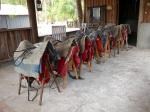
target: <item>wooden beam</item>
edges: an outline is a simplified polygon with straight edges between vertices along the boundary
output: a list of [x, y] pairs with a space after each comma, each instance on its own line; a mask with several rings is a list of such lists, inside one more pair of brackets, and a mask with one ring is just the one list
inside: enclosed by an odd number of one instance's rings
[[144, 14], [144, 0], [140, 0], [139, 13], [139, 21], [137, 22], [142, 23], [144, 20], [143, 16]]
[[79, 21], [80, 24], [80, 26], [83, 21], [83, 14], [82, 7], [81, 0], [76, 0], [77, 9]]
[[32, 30], [31, 29], [32, 38], [31, 36], [32, 39], [33, 44], [34, 43], [38, 42], [38, 34], [37, 25], [36, 16], [35, 5], [34, 0], [27, 0], [27, 4], [28, 8], [29, 16], [30, 25]]
[[88, 1], [84, 0], [84, 11], [83, 18], [84, 16], [83, 20], [84, 18], [84, 22], [86, 22], [86, 9], [87, 11], [86, 7], [87, 8], [86, 4], [87, 6], [87, 2]]

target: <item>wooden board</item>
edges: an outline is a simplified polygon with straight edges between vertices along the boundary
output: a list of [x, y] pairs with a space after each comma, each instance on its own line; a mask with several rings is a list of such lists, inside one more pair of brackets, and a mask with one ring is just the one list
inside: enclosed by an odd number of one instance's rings
[[21, 41], [23, 40], [27, 40], [31, 41], [31, 30], [30, 28], [26, 28], [24, 29], [20, 29], [6, 30], [0, 31], [0, 62], [3, 61], [11, 59], [13, 56], [13, 51], [16, 50], [16, 49]]
[[[116, 24], [117, 22], [117, 0], [84, 0], [85, 5], [84, 6], [85, 10], [84, 11], [84, 18], [85, 22], [88, 22], [89, 20], [89, 12], [88, 8], [92, 7], [105, 6], [106, 6], [106, 25], [107, 23], [111, 23]], [[107, 6], [111, 6], [113, 8], [111, 10], [107, 10]]]

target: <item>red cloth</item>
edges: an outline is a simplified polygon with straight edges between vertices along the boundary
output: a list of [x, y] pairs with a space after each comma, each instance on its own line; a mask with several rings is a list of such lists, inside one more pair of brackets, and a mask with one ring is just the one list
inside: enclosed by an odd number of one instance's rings
[[65, 77], [67, 74], [68, 69], [67, 66], [67, 62], [65, 65], [65, 58], [61, 57], [61, 58], [58, 62], [57, 70], [58, 74], [59, 74], [63, 77]]
[[111, 49], [115, 48], [116, 46], [116, 42], [114, 37], [111, 37], [110, 39]]
[[126, 28], [122, 30], [122, 36], [123, 40], [126, 40], [128, 36], [127, 37], [128, 33], [128, 30]]
[[85, 42], [85, 49], [82, 55], [82, 60], [85, 61], [91, 61], [93, 59], [94, 53], [94, 49], [92, 45], [92, 41], [90, 39], [86, 39]]
[[[71, 49], [70, 54], [68, 55], [70, 59], [69, 60], [72, 58], [77, 68], [80, 64], [79, 51], [79, 46], [77, 45], [78, 46], [73, 46]], [[57, 70], [58, 74], [60, 74], [63, 78], [66, 74], [67, 75], [68, 68], [67, 67], [67, 62], [65, 65], [65, 61], [66, 61], [64, 57], [60, 57], [62, 58], [58, 61], [58, 66]]]
[[128, 37], [128, 29], [126, 27], [124, 32], [125, 34], [125, 41]]
[[94, 47], [92, 45], [89, 53], [89, 61], [93, 61], [92, 60], [94, 56]]
[[102, 52], [104, 52], [102, 41], [100, 37], [97, 37], [96, 39], [96, 43], [97, 49], [99, 54], [102, 55]]
[[79, 51], [80, 50], [78, 44], [76, 47], [75, 45], [72, 49], [72, 57], [74, 62], [77, 68], [79, 66], [81, 61], [80, 62]]
[[44, 53], [44, 54], [41, 61], [41, 74], [39, 76], [39, 80], [42, 84], [42, 81], [44, 83], [48, 83], [50, 79], [49, 69], [47, 65], [46, 64], [48, 60], [49, 62], [49, 55], [46, 53]]

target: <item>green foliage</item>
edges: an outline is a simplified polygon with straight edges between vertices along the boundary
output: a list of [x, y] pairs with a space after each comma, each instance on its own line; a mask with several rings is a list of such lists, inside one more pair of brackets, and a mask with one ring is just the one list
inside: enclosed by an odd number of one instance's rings
[[1, 3], [4, 4], [8, 4], [21, 5], [26, 5], [26, 0], [1, 0]]
[[69, 20], [73, 20], [77, 19], [76, 6], [76, 4], [74, 0], [51, 0], [51, 1], [48, 6], [47, 10], [47, 14], [48, 18], [51, 22], [58, 21]]
[[[74, 0], [41, 0], [43, 4], [43, 11], [41, 11], [45, 14], [41, 15], [40, 16], [39, 18], [43, 20], [46, 19], [47, 19], [47, 21], [55, 22], [56, 21], [72, 20], [76, 20], [77, 18], [76, 3], [76, 1]], [[23, 5], [26, 5], [26, 2], [28, 1], [24, 0], [1, 0], [2, 3], [5, 4]]]

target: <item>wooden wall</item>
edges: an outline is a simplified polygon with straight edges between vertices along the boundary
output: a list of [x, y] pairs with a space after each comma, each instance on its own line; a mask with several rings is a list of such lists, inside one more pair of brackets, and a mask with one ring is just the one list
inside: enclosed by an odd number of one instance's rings
[[[118, 15], [119, 11], [119, 0], [84, 0], [84, 5], [85, 3], [84, 8], [85, 8], [84, 13], [84, 22], [88, 22], [88, 8], [96, 6], [101, 6], [106, 5], [106, 7], [108, 6], [112, 6], [112, 10], [107, 10], [106, 13], [106, 23], [112, 23], [117, 24], [118, 22], [119, 17], [118, 19], [119, 13]], [[150, 23], [150, 0], [140, 0], [140, 8], [139, 12], [140, 14], [139, 21], [142, 23]]]
[[104, 6], [104, 4], [107, 8], [107, 6], [112, 6], [112, 10], [107, 10], [107, 9], [106, 7], [107, 12], [106, 10], [106, 23], [112, 23], [116, 24], [117, 22], [117, 9], [118, 11], [117, 6], [118, 8], [117, 3], [118, 0], [84, 0], [84, 5], [85, 3], [84, 7], [85, 11], [84, 9], [84, 22], [88, 22], [88, 8], [93, 7], [100, 6]]
[[150, 0], [141, 0], [143, 3], [143, 7], [142, 10], [143, 8], [142, 14], [143, 12], [143, 21], [141, 22], [146, 23], [150, 23]]
[[150, 40], [149, 42], [150, 38], [150, 30], [149, 32], [150, 26], [150, 6], [149, 2], [150, 4], [149, 0], [140, 0], [140, 9], [139, 13], [140, 11], [139, 16], [138, 30], [137, 43], [137, 47], [139, 48], [146, 49], [150, 49]]
[[5, 30], [0, 30], [0, 62], [12, 59], [13, 55], [13, 51], [16, 50], [16, 49], [18, 46], [20, 42], [20, 41], [24, 40], [28, 40], [32, 41], [31, 36], [31, 28], [23, 28], [21, 29]]
[[7, 15], [0, 15], [0, 28], [14, 29], [19, 28], [23, 28], [30, 27], [29, 20], [29, 16], [27, 15], [17, 15], [13, 16]]

